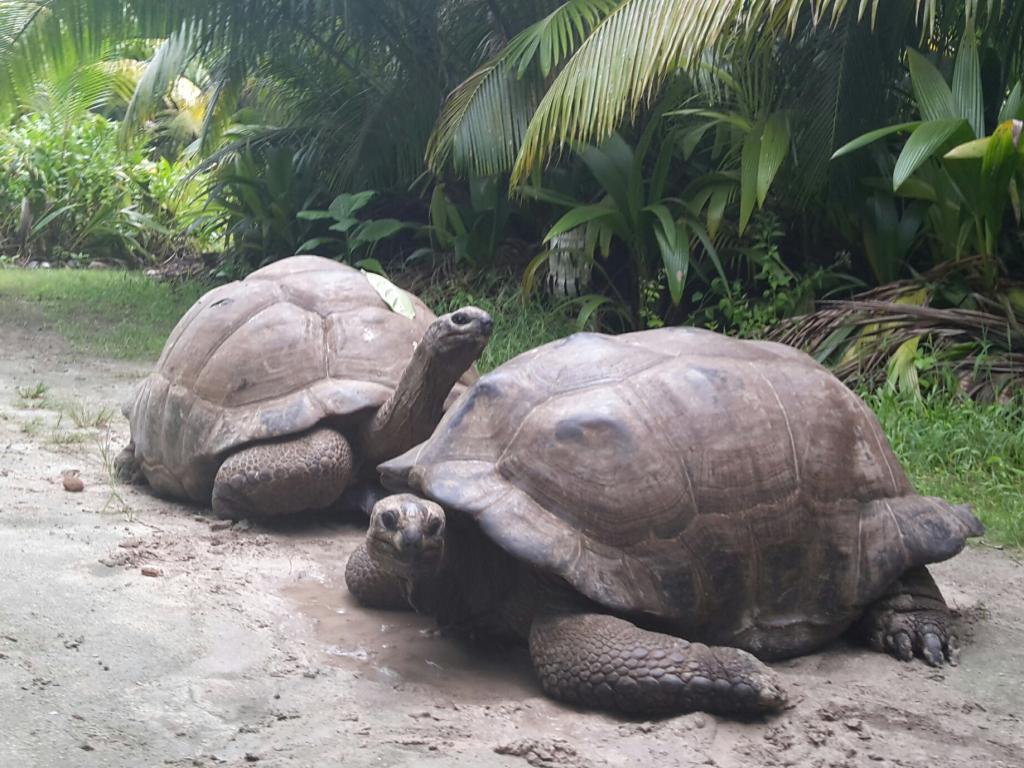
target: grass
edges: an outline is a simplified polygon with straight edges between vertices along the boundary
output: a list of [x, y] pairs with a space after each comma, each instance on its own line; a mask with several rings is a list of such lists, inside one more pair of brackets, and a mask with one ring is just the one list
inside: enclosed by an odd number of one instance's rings
[[181, 316], [205, 290], [206, 286], [193, 283], [174, 285], [159, 283], [141, 274], [106, 270], [29, 270], [0, 268], [0, 302], [8, 298], [20, 299], [37, 305], [52, 324], [77, 349], [119, 359], [156, 359], [170, 331]]
[[68, 402], [62, 409], [78, 429], [102, 429], [107, 428], [116, 413], [115, 409], [103, 406], [91, 406], [78, 402]]
[[932, 395], [923, 404], [887, 393], [865, 397], [876, 412], [893, 447], [918, 491], [926, 495], [940, 496], [952, 502], [973, 504], [976, 513], [986, 526], [986, 541], [1024, 548], [1024, 400], [1000, 405], [986, 405], [943, 394]]
[[39, 382], [30, 386], [20, 386], [16, 387], [16, 393], [22, 400], [27, 402], [32, 401], [44, 401], [49, 388], [44, 382]]

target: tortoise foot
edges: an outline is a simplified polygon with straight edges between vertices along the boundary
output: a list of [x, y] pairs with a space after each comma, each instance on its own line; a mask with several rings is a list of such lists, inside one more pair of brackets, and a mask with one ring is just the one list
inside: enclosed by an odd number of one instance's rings
[[773, 671], [746, 651], [727, 647], [711, 647], [665, 634], [643, 630], [626, 621], [602, 614], [563, 614], [535, 618], [529, 642], [532, 661], [545, 691], [554, 698], [588, 707], [605, 709], [635, 715], [667, 715], [699, 710], [729, 714], [762, 714], [782, 709], [787, 701]]
[[294, 437], [244, 448], [226, 458], [216, 475], [212, 497], [213, 515], [234, 519], [249, 517], [263, 518], [324, 508], [341, 498], [352, 474], [353, 460], [352, 450], [346, 439], [335, 430], [321, 427]]
[[113, 463], [114, 473], [117, 479], [124, 484], [135, 485], [145, 483], [145, 478], [140, 464], [136, 458], [135, 451], [135, 443], [132, 441], [116, 456]]
[[960, 649], [953, 619], [937, 587], [924, 567], [909, 572], [890, 589], [889, 593], [867, 609], [856, 629], [871, 648], [887, 653], [902, 661], [911, 661], [916, 655], [931, 666], [957, 665]]
[[361, 543], [350, 556], [346, 565], [345, 576], [346, 585], [351, 593], [361, 605], [371, 608], [388, 609], [411, 609], [406, 594], [405, 586], [401, 579], [378, 566], [369, 555], [365, 543]]

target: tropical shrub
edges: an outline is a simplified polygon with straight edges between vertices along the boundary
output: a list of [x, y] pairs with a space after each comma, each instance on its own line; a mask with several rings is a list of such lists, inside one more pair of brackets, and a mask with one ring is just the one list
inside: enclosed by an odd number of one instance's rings
[[141, 149], [125, 150], [117, 145], [117, 126], [99, 115], [86, 114], [67, 124], [57, 123], [48, 115], [24, 115], [11, 128], [0, 129], [0, 168], [5, 169], [0, 179], [0, 236], [5, 254], [61, 262], [78, 260], [105, 259], [126, 263], [147, 263], [170, 247], [172, 233], [177, 227], [173, 187], [165, 182], [159, 166], [147, 160]]
[[[553, 224], [544, 239], [549, 245], [555, 238], [577, 228], [584, 230], [584, 256], [606, 274], [608, 284], [614, 291], [614, 283], [597, 257], [606, 262], [613, 257], [613, 243], [617, 243], [626, 256], [627, 292], [618, 294], [618, 312], [625, 316], [646, 306], [643, 291], [660, 272], [664, 272], [672, 305], [680, 305], [691, 269], [707, 278], [710, 268], [724, 276], [717, 252], [704, 227], [687, 201], [668, 194], [667, 185], [674, 149], [669, 145], [654, 146], [653, 131], [647, 130], [635, 148], [615, 134], [599, 147], [580, 147], [579, 156], [597, 184], [596, 200], [582, 200], [563, 191], [532, 186], [521, 187], [522, 194], [569, 209]], [[526, 287], [531, 285], [534, 271], [548, 258], [548, 252], [541, 252], [526, 271]], [[638, 313], [632, 324], [643, 325]], [[648, 165], [647, 156], [650, 151], [655, 159]]]
[[[1019, 202], [1019, 127], [1015, 129], [1012, 121], [1024, 118], [1024, 81], [1002, 85], [985, 94], [980, 57], [973, 25], [968, 24], [954, 59], [951, 85], [928, 57], [913, 49], [907, 51], [909, 75], [919, 120], [899, 123], [864, 134], [837, 150], [834, 157], [840, 157], [896, 133], [910, 133], [892, 167], [891, 192], [905, 199], [924, 202], [922, 224], [928, 233], [936, 264], [969, 256], [981, 256], [980, 267], [989, 286], [993, 287], [1000, 271], [999, 250], [1011, 198], [1011, 184]], [[986, 113], [994, 116], [995, 132], [986, 142]]]
[[224, 241], [224, 277], [240, 277], [266, 264], [293, 254], [310, 235], [310, 222], [299, 217], [300, 212], [309, 208], [322, 192], [315, 178], [297, 161], [290, 147], [264, 144], [246, 144], [238, 151], [224, 158], [207, 176], [206, 209], [193, 226], [207, 233], [222, 232]]
[[372, 258], [376, 246], [406, 229], [418, 229], [417, 225], [391, 218], [361, 218], [357, 215], [376, 195], [375, 191], [365, 190], [357, 193], [343, 193], [334, 199], [327, 210], [301, 210], [297, 215], [299, 219], [309, 221], [334, 222], [327, 225], [328, 233], [310, 239], [298, 246], [297, 253], [319, 253], [381, 272], [380, 262]]

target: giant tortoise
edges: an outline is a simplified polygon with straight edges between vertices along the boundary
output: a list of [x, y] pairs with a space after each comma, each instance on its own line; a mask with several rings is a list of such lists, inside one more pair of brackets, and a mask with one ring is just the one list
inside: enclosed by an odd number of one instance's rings
[[361, 271], [324, 258], [302, 255], [281, 260], [203, 295], [173, 329], [153, 373], [142, 382], [125, 411], [131, 426], [131, 441], [118, 459], [118, 471], [127, 478], [141, 474], [158, 494], [211, 505], [216, 516], [263, 517], [325, 507], [338, 499], [366, 465], [372, 474], [376, 463], [399, 454], [426, 438], [440, 419], [447, 399], [478, 378], [472, 366], [487, 342], [493, 322], [483, 310], [467, 307], [438, 318], [418, 299], [405, 293], [406, 314], [394, 311]]
[[350, 559], [345, 573], [350, 590], [365, 605], [392, 605], [400, 596], [416, 609], [436, 615], [442, 627], [478, 636], [526, 641], [543, 689], [553, 697], [586, 706], [646, 714], [693, 710], [757, 713], [783, 707], [785, 695], [771, 670], [760, 661], [809, 653], [852, 627], [872, 646], [906, 660], [920, 654], [931, 665], [955, 660], [958, 648], [948, 609], [924, 565], [951, 557], [983, 529], [968, 507], [916, 494], [872, 413], [858, 397], [807, 355], [776, 343], [734, 340], [705, 330], [673, 328], [618, 335], [578, 334], [522, 354], [480, 379], [452, 405], [429, 440], [379, 467], [386, 487], [401, 492], [374, 505], [365, 542]]

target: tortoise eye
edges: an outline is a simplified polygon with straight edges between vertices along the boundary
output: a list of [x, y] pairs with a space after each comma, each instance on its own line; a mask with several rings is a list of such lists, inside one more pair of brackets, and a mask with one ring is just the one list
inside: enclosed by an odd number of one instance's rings
[[451, 318], [453, 323], [459, 326], [465, 325], [469, 323], [470, 319], [467, 313], [461, 312], [456, 312]]
[[428, 536], [432, 536], [437, 535], [441, 528], [441, 520], [436, 517], [432, 517], [426, 524], [425, 531]]
[[397, 527], [397, 516], [392, 510], [386, 510], [381, 513], [380, 518], [382, 524], [387, 530], [394, 531]]

